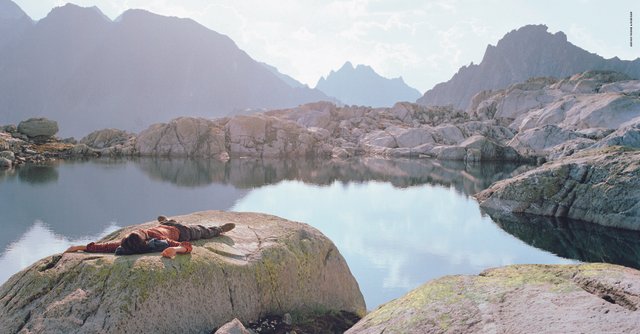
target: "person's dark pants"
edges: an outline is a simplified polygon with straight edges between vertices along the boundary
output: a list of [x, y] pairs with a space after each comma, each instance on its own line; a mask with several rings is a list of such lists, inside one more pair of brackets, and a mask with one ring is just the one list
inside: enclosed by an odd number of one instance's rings
[[219, 226], [206, 227], [202, 225], [184, 225], [176, 222], [172, 220], [161, 223], [162, 225], [173, 226], [179, 229], [180, 235], [179, 242], [186, 241], [193, 241], [201, 239], [207, 239], [216, 237], [220, 235], [222, 231]]

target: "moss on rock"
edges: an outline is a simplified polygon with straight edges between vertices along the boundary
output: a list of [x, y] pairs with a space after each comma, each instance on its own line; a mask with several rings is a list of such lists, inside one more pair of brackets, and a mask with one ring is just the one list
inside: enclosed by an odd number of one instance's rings
[[402, 297], [381, 306], [369, 314], [348, 331], [349, 334], [374, 333], [554, 333], [581, 332], [636, 332], [640, 330], [640, 319], [636, 315], [640, 302], [640, 271], [615, 265], [598, 263], [579, 265], [516, 265], [487, 270], [476, 276], [448, 276], [428, 282]]

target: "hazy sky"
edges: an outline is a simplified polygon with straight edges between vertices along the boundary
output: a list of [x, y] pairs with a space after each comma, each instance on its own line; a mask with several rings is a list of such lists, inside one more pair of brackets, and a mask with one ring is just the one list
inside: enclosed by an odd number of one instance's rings
[[[370, 65], [379, 73], [388, 77], [402, 76], [408, 84], [423, 92], [439, 82], [446, 81], [463, 65], [480, 62], [487, 44], [495, 44], [506, 32], [527, 24], [546, 24], [551, 32], [564, 31], [570, 42], [607, 58], [617, 56], [622, 59], [634, 59], [640, 56], [640, 1], [634, 0], [603, 1], [599, 0], [478, 1], [450, 0], [417, 1], [407, 0], [369, 0], [301, 1], [283, 0], [275, 1], [253, 0], [73, 0], [77, 4], [83, 6], [97, 6], [108, 16], [113, 19], [129, 8], [142, 8], [159, 14], [191, 18], [215, 31], [230, 36], [238, 45], [255, 59], [278, 67], [280, 71], [314, 87], [320, 76], [326, 76], [330, 70], [339, 68], [345, 61]], [[14, 0], [35, 20], [42, 18], [54, 7], [69, 2], [62, 0]], [[634, 45], [630, 48], [630, 11], [637, 16], [634, 31]]]

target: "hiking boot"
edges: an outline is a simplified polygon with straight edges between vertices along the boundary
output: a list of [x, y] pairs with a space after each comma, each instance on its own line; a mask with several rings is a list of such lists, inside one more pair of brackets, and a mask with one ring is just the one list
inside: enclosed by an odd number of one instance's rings
[[235, 224], [233, 223], [227, 223], [221, 226], [220, 225], [220, 229], [223, 233], [226, 232], [230, 231], [235, 228]]

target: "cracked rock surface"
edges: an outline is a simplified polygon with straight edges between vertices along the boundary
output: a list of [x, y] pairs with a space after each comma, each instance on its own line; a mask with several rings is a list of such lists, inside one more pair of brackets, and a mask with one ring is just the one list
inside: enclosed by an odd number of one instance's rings
[[[237, 228], [220, 237], [193, 242], [194, 248], [190, 255], [179, 255], [172, 260], [162, 258], [159, 253], [125, 256], [79, 252], [47, 257], [11, 277], [0, 289], [0, 327], [3, 333], [207, 333], [235, 318], [247, 323], [269, 314], [298, 313], [325, 311], [348, 311], [362, 315], [365, 311], [364, 299], [346, 263], [334, 244], [317, 230], [307, 225], [264, 214], [205, 211], [171, 218], [189, 224], [218, 225], [229, 222], [235, 223]], [[108, 236], [104, 240], [118, 239], [132, 229], [156, 225], [149, 223], [122, 229]]]
[[448, 276], [431, 281], [402, 297], [384, 305], [369, 314], [346, 333], [571, 333], [635, 333], [640, 331], [640, 271], [619, 266], [601, 263], [578, 265], [517, 265], [487, 270], [476, 276]]
[[481, 207], [486, 210], [491, 210], [570, 218], [603, 225], [640, 231], [640, 150], [620, 147], [610, 147], [610, 148], [586, 151], [548, 163], [510, 179], [497, 182], [487, 189], [476, 195]]

